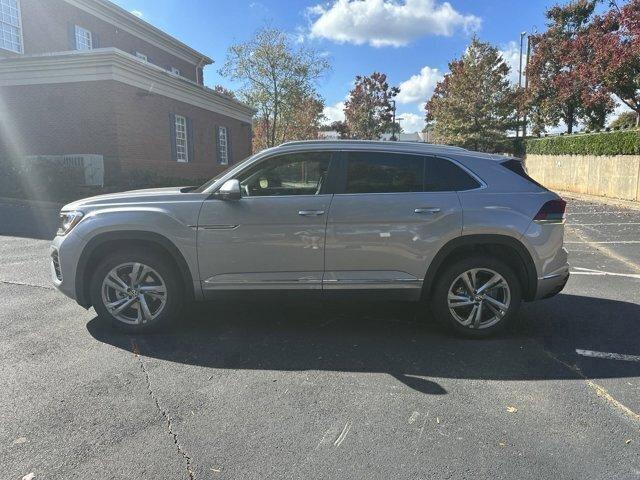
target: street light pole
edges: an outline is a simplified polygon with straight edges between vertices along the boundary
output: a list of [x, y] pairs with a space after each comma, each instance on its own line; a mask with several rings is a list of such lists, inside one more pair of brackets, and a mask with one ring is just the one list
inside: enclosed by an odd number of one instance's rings
[[392, 132], [391, 140], [393, 141], [397, 141], [397, 138], [395, 134], [396, 128], [396, 101], [394, 100], [389, 100], [392, 102], [393, 108]]
[[[519, 90], [522, 86], [522, 66], [523, 44], [523, 40], [526, 35], [526, 31], [520, 32], [520, 40], [519, 63], [518, 80], [518, 84]], [[519, 121], [520, 123], [520, 111], [518, 114], [516, 129], [516, 140], [519, 136], [520, 126]], [[523, 137], [525, 135], [523, 131]]]

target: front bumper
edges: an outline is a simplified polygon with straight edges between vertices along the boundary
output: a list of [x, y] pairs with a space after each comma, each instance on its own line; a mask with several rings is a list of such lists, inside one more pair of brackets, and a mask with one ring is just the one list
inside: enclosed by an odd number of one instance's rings
[[76, 266], [84, 244], [83, 240], [71, 232], [65, 236], [55, 236], [50, 247], [50, 265], [52, 282], [57, 289], [67, 296], [75, 300], [77, 299], [76, 292]]

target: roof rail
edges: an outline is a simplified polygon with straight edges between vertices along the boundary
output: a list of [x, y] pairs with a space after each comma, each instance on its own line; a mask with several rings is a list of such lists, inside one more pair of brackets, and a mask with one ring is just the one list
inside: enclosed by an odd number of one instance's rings
[[319, 139], [315, 140], [303, 140], [286, 142], [278, 146], [304, 145], [325, 144], [365, 144], [374, 145], [379, 144], [390, 145], [421, 146], [443, 149], [467, 151], [467, 149], [458, 146], [437, 144], [422, 142], [402, 141], [380, 140], [368, 140], [346, 139]]

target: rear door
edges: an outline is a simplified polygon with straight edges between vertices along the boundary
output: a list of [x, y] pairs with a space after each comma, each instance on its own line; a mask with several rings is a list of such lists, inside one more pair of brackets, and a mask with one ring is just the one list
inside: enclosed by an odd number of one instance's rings
[[340, 178], [328, 217], [325, 253], [325, 274], [323, 280], [323, 289], [372, 289], [381, 288], [420, 289], [429, 263], [441, 247], [449, 240], [461, 234], [462, 224], [462, 208], [455, 188], [449, 186], [452, 169], [459, 170], [473, 182], [470, 186], [475, 187], [480, 185], [457, 166], [448, 160], [426, 156], [402, 153], [363, 151], [343, 152], [340, 158]]

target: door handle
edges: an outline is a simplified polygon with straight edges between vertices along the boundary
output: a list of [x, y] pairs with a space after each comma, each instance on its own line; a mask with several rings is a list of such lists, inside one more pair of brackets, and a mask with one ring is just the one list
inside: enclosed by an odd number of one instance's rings
[[415, 210], [414, 208], [414, 213], [421, 214], [435, 214], [440, 212], [442, 210], [439, 208], [416, 208]]
[[301, 210], [297, 213], [302, 216], [319, 216], [324, 214], [326, 212], [323, 210]]

